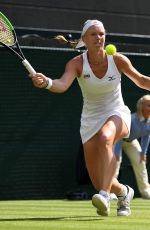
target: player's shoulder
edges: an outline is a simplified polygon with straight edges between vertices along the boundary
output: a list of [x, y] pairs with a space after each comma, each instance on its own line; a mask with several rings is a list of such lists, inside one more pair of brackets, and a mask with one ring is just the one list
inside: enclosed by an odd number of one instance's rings
[[128, 57], [125, 55], [119, 52], [118, 52], [114, 55], [113, 56], [115, 60], [116, 60], [125, 61], [123, 60], [128, 60]]
[[80, 54], [72, 58], [72, 61], [77, 62], [81, 62], [82, 60], [82, 54]]
[[114, 59], [119, 60], [123, 60], [127, 58], [127, 56], [121, 53], [117, 52], [117, 53], [113, 55]]
[[66, 67], [67, 69], [71, 69], [77, 72], [79, 76], [81, 74], [82, 70], [83, 61], [82, 54], [81, 54], [79, 55], [78, 55], [74, 57], [67, 62]]
[[83, 61], [82, 54], [78, 55], [69, 60], [67, 64], [72, 65], [79, 66], [77, 65], [82, 65]]
[[121, 64], [125, 65], [123, 64], [129, 64], [130, 62], [129, 58], [125, 55], [121, 53], [117, 52], [113, 57], [116, 64], [119, 65], [123, 65]]

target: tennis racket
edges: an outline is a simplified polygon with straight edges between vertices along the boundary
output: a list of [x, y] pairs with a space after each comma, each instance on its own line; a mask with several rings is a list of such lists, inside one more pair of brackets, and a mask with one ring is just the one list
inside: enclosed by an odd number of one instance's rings
[[0, 44], [5, 47], [17, 56], [22, 62], [22, 63], [28, 71], [31, 77], [35, 74], [36, 74], [36, 72], [27, 60], [24, 55], [19, 45], [16, 34], [14, 28], [8, 18], [1, 12], [0, 13]]

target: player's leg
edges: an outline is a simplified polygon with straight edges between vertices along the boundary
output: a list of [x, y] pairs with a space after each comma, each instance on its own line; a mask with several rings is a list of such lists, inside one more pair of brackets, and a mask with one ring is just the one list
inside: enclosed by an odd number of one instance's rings
[[[123, 185], [119, 183], [117, 179], [113, 176], [115, 176], [116, 164], [116, 158], [112, 150], [113, 150], [113, 146], [115, 142], [124, 137], [128, 134], [128, 130], [126, 124], [120, 118], [116, 116], [112, 116], [103, 127], [101, 131], [102, 131], [102, 139], [100, 138], [101, 142], [100, 146], [103, 146], [103, 148], [100, 147], [101, 151], [103, 152], [105, 156], [103, 159], [103, 166], [104, 166], [103, 170], [104, 174], [103, 173], [102, 188], [106, 191], [108, 185], [111, 184], [111, 188], [110, 191], [115, 193], [116, 194], [118, 198], [118, 202], [117, 215], [121, 216], [126, 216], [131, 214], [130, 205], [130, 201], [133, 199], [134, 193], [133, 189], [128, 186]], [[103, 133], [105, 133], [105, 137], [103, 139]], [[105, 140], [106, 138], [106, 142], [105, 144]]]
[[118, 116], [112, 116], [111, 118], [107, 120], [107, 121], [98, 133], [85, 143], [83, 145], [84, 150], [84, 154], [87, 170], [88, 168], [89, 175], [94, 186], [96, 190], [98, 190], [102, 189], [105, 191], [110, 192], [112, 181], [115, 174], [116, 166], [116, 159], [113, 152], [113, 146], [115, 141], [124, 136], [127, 135], [128, 131], [126, 126]]
[[118, 178], [121, 166], [122, 160], [122, 156], [123, 155], [119, 156], [120, 157], [116, 159], [116, 164], [115, 177]]
[[[98, 135], [95, 135], [88, 141], [83, 145], [85, 158], [86, 166], [91, 180], [94, 187], [98, 192], [101, 190], [102, 180], [102, 174], [103, 176], [102, 167], [102, 157], [99, 150], [98, 137]], [[100, 215], [106, 216], [108, 215], [110, 210], [109, 207], [110, 203], [109, 202], [109, 196], [105, 196], [105, 198], [104, 198], [100, 196], [101, 200], [102, 199], [99, 203], [99, 198], [98, 201], [95, 197], [94, 201], [92, 197], [92, 202], [95, 207], [96, 207], [98, 212], [100, 211]], [[96, 196], [98, 195], [100, 194], [96, 194]]]
[[114, 184], [114, 178], [116, 166], [116, 159], [114, 155], [112, 150], [113, 148], [114, 142], [123, 137], [127, 135], [128, 131], [126, 126], [118, 116], [112, 116], [104, 125], [97, 135], [96, 135], [84, 144], [84, 150], [86, 165], [92, 182], [94, 186], [99, 192], [99, 194], [95, 194], [92, 199], [93, 205], [97, 208], [101, 215], [108, 215], [109, 211], [109, 194], [112, 186], [114, 194], [120, 195], [121, 198], [119, 198], [122, 202], [122, 199], [125, 200], [125, 197], [128, 193], [128, 188], [119, 183], [116, 179]]
[[116, 166], [116, 158], [113, 152], [114, 143], [115, 143], [120, 139], [121, 139], [128, 134], [128, 130], [126, 125], [119, 116], [113, 116], [108, 119], [99, 132], [98, 135], [99, 152], [101, 157], [102, 167], [102, 172], [103, 172], [101, 180], [102, 180], [101, 188], [105, 191], [111, 192], [110, 191], [114, 176], [115, 176]]

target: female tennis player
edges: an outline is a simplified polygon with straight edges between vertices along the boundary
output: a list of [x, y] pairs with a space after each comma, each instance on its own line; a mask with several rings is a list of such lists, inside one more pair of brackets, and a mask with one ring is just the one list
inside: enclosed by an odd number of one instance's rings
[[110, 192], [114, 193], [118, 196], [117, 211], [117, 216], [126, 216], [131, 214], [130, 203], [134, 195], [134, 190], [128, 186], [119, 183], [117, 179], [114, 177], [116, 166], [116, 160], [113, 151], [113, 145], [120, 139], [128, 137], [130, 128], [131, 118], [130, 110], [128, 108], [124, 103], [121, 91], [121, 73], [123, 73], [133, 81], [138, 86], [143, 89], [150, 90], [150, 78], [139, 73], [132, 65], [129, 59], [125, 56], [117, 52], [114, 56], [107, 55], [104, 48], [105, 42], [105, 29], [103, 23], [97, 20], [87, 20], [84, 24], [80, 40], [76, 47], [77, 48], [84, 46], [86, 47], [86, 51], [71, 59], [66, 65], [65, 71], [60, 78], [53, 80], [47, 77], [41, 73], [37, 73], [32, 79], [34, 86], [40, 88], [45, 88], [52, 92], [59, 93], [65, 92], [71, 85], [74, 80], [77, 79], [83, 95], [83, 108], [81, 118], [81, 126], [80, 130], [83, 146], [86, 165], [89, 175], [94, 187], [98, 192], [92, 198], [92, 203], [96, 208], [99, 215], [105, 216], [109, 215], [110, 209], [110, 201], [109, 196]]

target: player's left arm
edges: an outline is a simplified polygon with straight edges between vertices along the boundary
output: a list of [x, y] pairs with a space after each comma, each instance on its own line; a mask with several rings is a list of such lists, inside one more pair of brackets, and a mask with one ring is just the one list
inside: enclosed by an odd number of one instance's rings
[[47, 84], [48, 81], [51, 80], [51, 87], [48, 89], [52, 92], [58, 93], [62, 93], [66, 91], [71, 85], [75, 79], [79, 75], [78, 68], [78, 61], [77, 63], [76, 59], [71, 59], [66, 65], [65, 70], [61, 77], [53, 80], [47, 77], [41, 73], [36, 73], [32, 79], [34, 85], [39, 88], [46, 88]]
[[119, 71], [123, 73], [128, 77], [139, 87], [146, 90], [150, 90], [150, 77], [147, 76], [142, 74], [136, 69], [135, 68], [132, 64], [130, 60], [126, 56], [119, 53], [117, 53], [114, 57], [114, 59]]
[[52, 87], [50, 89], [51, 92], [62, 93], [66, 91], [67, 91], [67, 90], [72, 84], [75, 79], [78, 75], [76, 67], [76, 64], [71, 60], [72, 61], [68, 62], [65, 68], [65, 70], [62, 76], [58, 79], [54, 79], [53, 82]]

